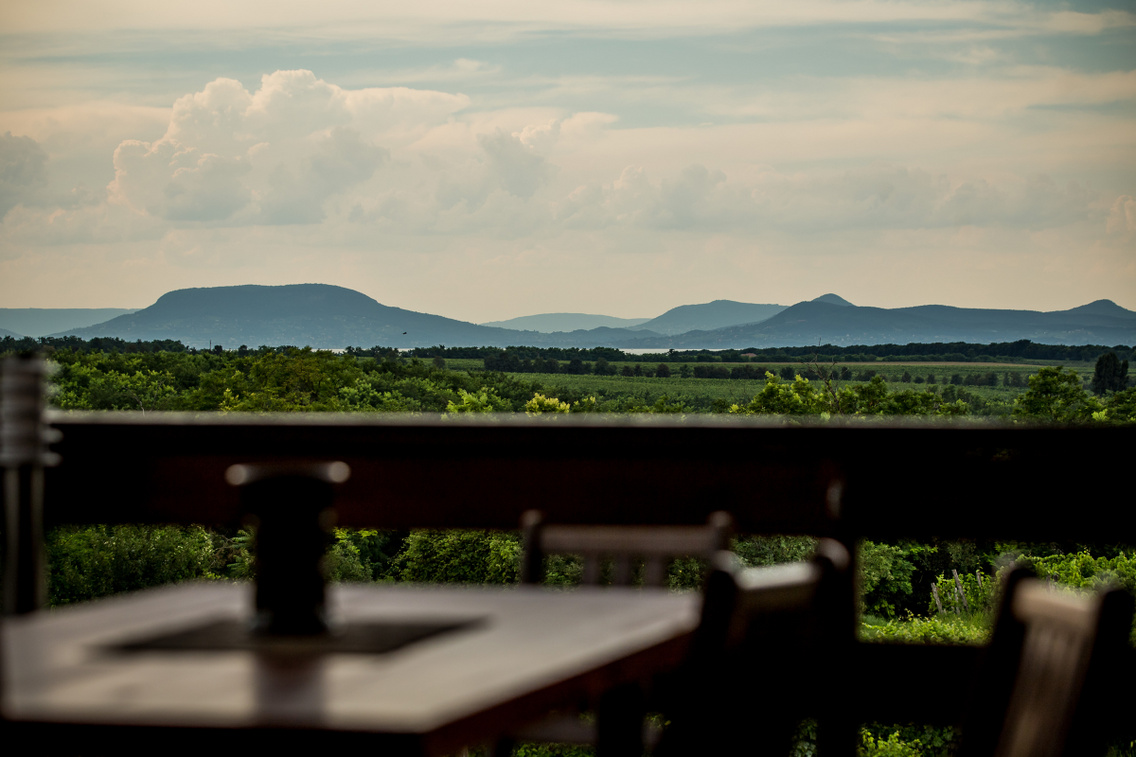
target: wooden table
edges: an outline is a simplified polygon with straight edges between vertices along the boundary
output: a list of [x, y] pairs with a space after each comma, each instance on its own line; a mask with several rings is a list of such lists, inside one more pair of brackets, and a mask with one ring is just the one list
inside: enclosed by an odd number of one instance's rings
[[224, 649], [123, 648], [216, 623], [243, 628], [251, 609], [251, 586], [204, 582], [160, 589], [3, 621], [3, 711], [10, 729], [31, 729], [43, 744], [75, 743], [96, 751], [102, 739], [118, 748], [156, 738], [207, 739], [214, 748], [225, 738], [272, 739], [290, 746], [308, 739], [322, 747], [355, 740], [388, 753], [443, 754], [492, 739], [557, 707], [594, 699], [605, 690], [673, 668], [681, 659], [698, 616], [698, 596], [658, 590], [583, 589], [566, 592], [526, 586], [503, 589], [407, 586], [340, 585], [331, 588], [330, 607], [343, 628], [356, 629], [409, 622], [455, 624], [459, 626], [388, 652], [335, 651], [303, 644], [255, 644]]

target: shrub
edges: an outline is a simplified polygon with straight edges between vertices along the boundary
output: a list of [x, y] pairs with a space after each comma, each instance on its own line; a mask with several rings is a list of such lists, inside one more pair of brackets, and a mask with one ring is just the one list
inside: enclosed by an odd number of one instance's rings
[[921, 757], [923, 754], [921, 741], [917, 739], [909, 742], [901, 740], [899, 732], [894, 732], [887, 738], [873, 736], [866, 728], [861, 730], [861, 743], [857, 751], [858, 757]]
[[972, 618], [949, 615], [942, 615], [930, 618], [923, 618], [909, 614], [905, 619], [892, 618], [881, 624], [872, 624], [867, 621], [863, 622], [861, 628], [861, 636], [868, 641], [893, 642], [925, 644], [983, 644], [988, 640], [990, 632], [989, 625]]
[[560, 401], [557, 397], [548, 397], [537, 392], [529, 401], [525, 403], [524, 408], [527, 415], [536, 415], [548, 413], [562, 413], [566, 414], [570, 412], [571, 406], [569, 403]]
[[1094, 557], [1086, 549], [1076, 553], [1035, 558], [1024, 555], [1021, 560], [1032, 567], [1039, 577], [1050, 578], [1069, 587], [1083, 589], [1096, 589], [1110, 584], [1121, 586], [1131, 592], [1136, 592], [1136, 556], [1131, 557], [1122, 552], [1113, 557]]
[[893, 618], [901, 608], [906, 607], [913, 592], [912, 579], [917, 569], [917, 565], [923, 562], [927, 556], [937, 552], [937, 547], [911, 542], [892, 544], [862, 540], [859, 545], [860, 588], [861, 608], [863, 612]]
[[738, 539], [733, 548], [742, 563], [747, 566], [764, 566], [792, 562], [809, 560], [815, 551], [817, 541], [814, 537], [802, 536], [771, 535], [773, 536], [752, 536]]
[[217, 577], [224, 569], [211, 533], [200, 527], [114, 525], [58, 527], [49, 532], [45, 540], [48, 560], [48, 604], [52, 606], [82, 601], [124, 592], [203, 577]]
[[519, 535], [512, 533], [470, 530], [417, 530], [411, 532], [395, 560], [394, 572], [401, 580], [419, 582], [443, 583], [506, 584], [518, 581], [522, 546]]
[[[1000, 575], [992, 576], [977, 572], [960, 574], [957, 585], [953, 576], [939, 575], [934, 585], [945, 613], [964, 614], [987, 620], [991, 617], [996, 607], [1000, 584]], [[933, 613], [938, 613], [933, 594], [929, 599], [928, 610]], [[965, 601], [959, 596], [960, 584]]]

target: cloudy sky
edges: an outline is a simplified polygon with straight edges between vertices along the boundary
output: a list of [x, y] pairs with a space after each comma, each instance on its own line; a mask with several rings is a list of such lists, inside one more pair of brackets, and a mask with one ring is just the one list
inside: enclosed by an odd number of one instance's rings
[[1130, 0], [1073, 3], [968, 0], [624, 1], [417, 0], [413, 2], [4, 0], [0, 13], [0, 307], [144, 307], [171, 289], [238, 284], [330, 283], [355, 288], [385, 304], [478, 322], [560, 310], [649, 318], [677, 305], [723, 299], [787, 305], [833, 291], [857, 304], [890, 307], [927, 304], [1060, 310], [1105, 297], [1136, 310], [1136, 11]]

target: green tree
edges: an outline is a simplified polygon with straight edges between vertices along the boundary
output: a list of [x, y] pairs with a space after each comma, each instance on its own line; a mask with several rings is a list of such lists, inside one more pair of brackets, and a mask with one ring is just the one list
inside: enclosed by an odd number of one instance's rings
[[1120, 361], [1115, 352], [1110, 351], [1101, 355], [1096, 362], [1091, 384], [1092, 392], [1099, 396], [1111, 391], [1121, 391], [1127, 386], [1128, 360]]
[[765, 387], [746, 405], [733, 405], [729, 408], [728, 413], [744, 415], [763, 414], [798, 415], [818, 414], [829, 409], [825, 396], [806, 379], [798, 375], [791, 384], [782, 383], [778, 377], [767, 371]]
[[52, 606], [71, 603], [154, 586], [205, 577], [214, 577], [224, 567], [218, 564], [212, 535], [202, 527], [111, 525], [63, 526], [49, 532], [44, 540], [48, 558], [48, 603]]
[[[1136, 424], [1136, 387], [1116, 392], [1105, 399], [1106, 407], [1102, 419], [1113, 423], [1130, 424]], [[1100, 417], [1094, 414], [1094, 418]]]
[[518, 580], [522, 546], [519, 534], [507, 532], [493, 532], [470, 530], [415, 530], [408, 536], [399, 555], [395, 558], [397, 574], [401, 580], [419, 582], [510, 584]]
[[1095, 413], [1102, 410], [1101, 405], [1083, 389], [1080, 377], [1075, 371], [1057, 367], [1044, 367], [1029, 378], [1029, 388], [1014, 400], [1013, 416], [1022, 419], [1035, 419], [1058, 423], [1072, 423], [1089, 421]]

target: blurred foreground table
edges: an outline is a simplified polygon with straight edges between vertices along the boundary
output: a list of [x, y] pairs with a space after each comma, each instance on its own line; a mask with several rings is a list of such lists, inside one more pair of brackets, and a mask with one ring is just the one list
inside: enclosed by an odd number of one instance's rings
[[537, 587], [486, 588], [344, 585], [331, 587], [330, 608], [339, 625], [329, 638], [254, 639], [245, 632], [252, 610], [251, 586], [197, 582], [4, 620], [3, 634], [3, 714], [8, 735], [29, 730], [48, 751], [74, 746], [86, 752], [153, 745], [153, 739], [175, 739], [180, 748], [198, 738], [214, 747], [247, 739], [262, 746], [330, 746], [364, 744], [388, 754], [444, 754], [493, 739], [558, 707], [594, 700], [606, 691], [674, 668], [681, 660], [698, 619], [698, 595], [656, 590], [585, 589], [560, 591]]

